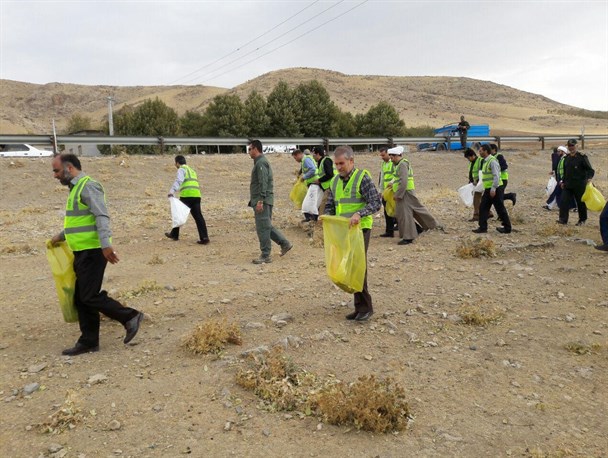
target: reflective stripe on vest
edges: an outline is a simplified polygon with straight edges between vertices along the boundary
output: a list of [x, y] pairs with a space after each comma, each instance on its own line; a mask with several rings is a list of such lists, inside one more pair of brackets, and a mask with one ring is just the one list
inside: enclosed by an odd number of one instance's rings
[[[370, 176], [368, 170], [362, 170], [354, 169], [348, 181], [345, 186], [343, 181], [339, 175], [334, 176], [331, 182], [331, 188], [335, 203], [336, 215], [350, 218], [354, 214], [365, 207], [366, 203], [360, 191], [361, 182], [366, 174]], [[373, 224], [373, 219], [371, 215], [361, 217], [360, 224], [362, 229], [371, 229]]]
[[189, 166], [184, 164], [179, 167], [184, 170], [185, 174], [184, 180], [180, 187], [180, 197], [201, 197], [201, 193], [199, 183], [197, 179], [197, 175], [195, 171]]
[[315, 167], [315, 173], [309, 178], [304, 180], [307, 185], [308, 185], [318, 180], [319, 176], [318, 175], [318, 168], [316, 167], [316, 163], [312, 155], [307, 154], [303, 156], [301, 163], [302, 176], [306, 175], [308, 173], [310, 169], [306, 166], [305, 162], [305, 158], [309, 158], [312, 162], [312, 163]]
[[[500, 176], [501, 178], [501, 180], [508, 180], [509, 176], [509, 174], [508, 170], [501, 170]], [[496, 157], [501, 156], [503, 155], [499, 153]], [[504, 156], [503, 157], [504, 159]]]
[[383, 190], [387, 189], [389, 185], [389, 182], [395, 178], [395, 167], [392, 161], [389, 159], [390, 160], [382, 163], [383, 185]]
[[[325, 177], [326, 173], [325, 174], [324, 162], [328, 159], [330, 159], [326, 156], [324, 156], [321, 160], [319, 164], [317, 172], [318, 172], [318, 179], [320, 180], [321, 178]], [[320, 182], [321, 188], [324, 190], [328, 189], [331, 183], [331, 179], [323, 182]], [[335, 171], [334, 174], [335, 176]]]
[[81, 194], [85, 185], [89, 180], [93, 181], [88, 175], [79, 180], [77, 184], [71, 190], [66, 205], [66, 212], [64, 220], [64, 234], [69, 247], [73, 251], [80, 251], [90, 249], [95, 249], [101, 247], [97, 230], [95, 215], [91, 213], [89, 207], [81, 201]]
[[[490, 165], [492, 161], [497, 161], [496, 157], [490, 156], [490, 160], [485, 160], [482, 166], [482, 178], [484, 189], [491, 189], [493, 182], [493, 174]], [[502, 179], [503, 178], [499, 178], [499, 186], [503, 185]]]
[[399, 169], [404, 161], [408, 166], [408, 178], [407, 182], [406, 191], [415, 190], [413, 170], [407, 159], [403, 158], [397, 165], [395, 169], [394, 181], [393, 186], [393, 191], [397, 193], [401, 179], [400, 180]]

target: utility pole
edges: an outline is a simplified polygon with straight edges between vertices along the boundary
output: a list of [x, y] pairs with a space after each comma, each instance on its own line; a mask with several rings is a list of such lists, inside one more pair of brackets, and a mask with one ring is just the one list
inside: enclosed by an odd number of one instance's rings
[[107, 96], [108, 106], [108, 119], [109, 131], [109, 135], [112, 136], [114, 135], [113, 118], [113, 113], [112, 104], [114, 100], [113, 97], [109, 96], [108, 98]]

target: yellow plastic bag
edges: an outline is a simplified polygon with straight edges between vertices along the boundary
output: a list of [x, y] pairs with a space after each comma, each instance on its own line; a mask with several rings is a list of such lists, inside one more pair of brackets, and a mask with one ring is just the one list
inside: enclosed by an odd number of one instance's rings
[[360, 224], [349, 228], [349, 219], [345, 217], [322, 215], [324, 239], [325, 258], [327, 273], [332, 282], [347, 293], [362, 292], [366, 269], [366, 256], [363, 235]]
[[605, 205], [606, 205], [606, 201], [600, 191], [595, 188], [591, 182], [589, 182], [586, 187], [586, 189], [581, 199], [585, 204], [588, 209], [592, 211], [598, 212], [602, 211]]
[[385, 210], [388, 216], [393, 217], [395, 216], [395, 206], [396, 206], [394, 198], [394, 192], [391, 185], [383, 191], [382, 197], [386, 203]]
[[294, 204], [297, 209], [301, 209], [303, 201], [306, 196], [308, 188], [304, 182], [299, 178], [294, 185], [289, 195], [290, 199]]
[[65, 321], [69, 323], [78, 321], [78, 315], [74, 304], [74, 300], [76, 276], [73, 267], [74, 255], [66, 242], [62, 242], [53, 247], [49, 239], [46, 244], [46, 254], [53, 276], [59, 300], [59, 304]]

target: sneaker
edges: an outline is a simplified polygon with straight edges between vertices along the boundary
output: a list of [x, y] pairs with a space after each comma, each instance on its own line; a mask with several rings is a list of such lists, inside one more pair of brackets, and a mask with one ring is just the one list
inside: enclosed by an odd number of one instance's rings
[[289, 243], [288, 244], [282, 247], [281, 248], [280, 256], [283, 256], [293, 248], [293, 244]]
[[252, 263], [255, 264], [260, 264], [271, 263], [272, 261], [273, 260], [269, 257], [271, 256], [261, 256], [258, 258], [253, 260]]

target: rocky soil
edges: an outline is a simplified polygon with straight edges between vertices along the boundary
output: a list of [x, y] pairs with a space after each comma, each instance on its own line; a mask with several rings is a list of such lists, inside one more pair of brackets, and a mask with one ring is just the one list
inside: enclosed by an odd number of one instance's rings
[[[334, 287], [327, 278], [319, 232], [310, 237], [288, 198], [296, 163], [287, 155], [270, 156], [275, 175], [275, 222], [295, 245], [285, 258], [273, 251], [274, 263], [257, 267], [250, 261], [259, 254], [252, 213], [246, 206], [251, 162], [247, 155], [192, 157], [188, 162], [198, 171], [203, 187], [203, 208], [212, 240], [208, 246], [196, 245], [196, 228], [191, 219], [183, 229], [179, 243], [162, 236], [169, 227], [169, 208], [165, 195], [175, 175], [172, 156], [83, 159], [83, 169], [104, 184], [113, 221], [114, 245], [122, 262], [107, 268], [105, 287], [112, 295], [147, 314], [139, 333], [131, 345], [123, 345], [124, 328], [106, 319], [101, 323], [101, 352], [70, 358], [60, 354], [78, 338], [78, 325], [63, 323], [45, 256], [45, 243], [61, 226], [67, 190], [53, 179], [49, 159], [5, 159], [0, 161], [0, 304], [0, 457], [43, 457], [314, 456], [398, 457], [403, 456], [581, 456], [606, 457], [608, 452], [608, 255], [592, 248], [599, 240], [598, 213], [591, 213], [587, 225], [575, 228], [576, 213], [566, 231], [555, 224], [558, 214], [542, 209], [550, 164], [549, 151], [513, 150], [504, 152], [511, 166], [510, 190], [518, 192], [517, 206], [508, 205], [516, 230], [508, 236], [494, 232], [495, 221], [485, 237], [496, 244], [496, 257], [463, 259], [455, 253], [464, 241], [475, 240], [470, 210], [460, 203], [456, 189], [466, 182], [467, 164], [461, 154], [410, 153], [419, 197], [445, 226], [445, 231], [426, 232], [410, 246], [397, 246], [398, 239], [379, 238], [384, 222], [378, 214], [369, 250], [369, 283], [375, 306], [374, 319], [364, 324], [348, 322], [343, 317], [352, 310], [351, 297]], [[257, 397], [234, 383], [245, 350], [280, 342], [294, 363], [313, 373], [350, 382], [365, 374], [392, 378], [405, 388], [413, 417], [407, 430], [396, 434], [376, 434], [324, 423], [323, 418], [267, 409]], [[220, 356], [193, 356], [179, 346], [197, 323], [220, 316], [240, 325], [243, 335], [243, 346], [228, 346]], [[596, 185], [608, 197], [608, 148], [592, 146], [588, 153], [597, 173]], [[497, 321], [481, 326], [463, 324], [463, 310], [468, 307], [499, 316]], [[380, 158], [371, 154], [357, 157], [357, 164], [378, 174]], [[65, 431], [43, 432], [44, 425], [57, 429], [61, 417], [74, 421]]]

